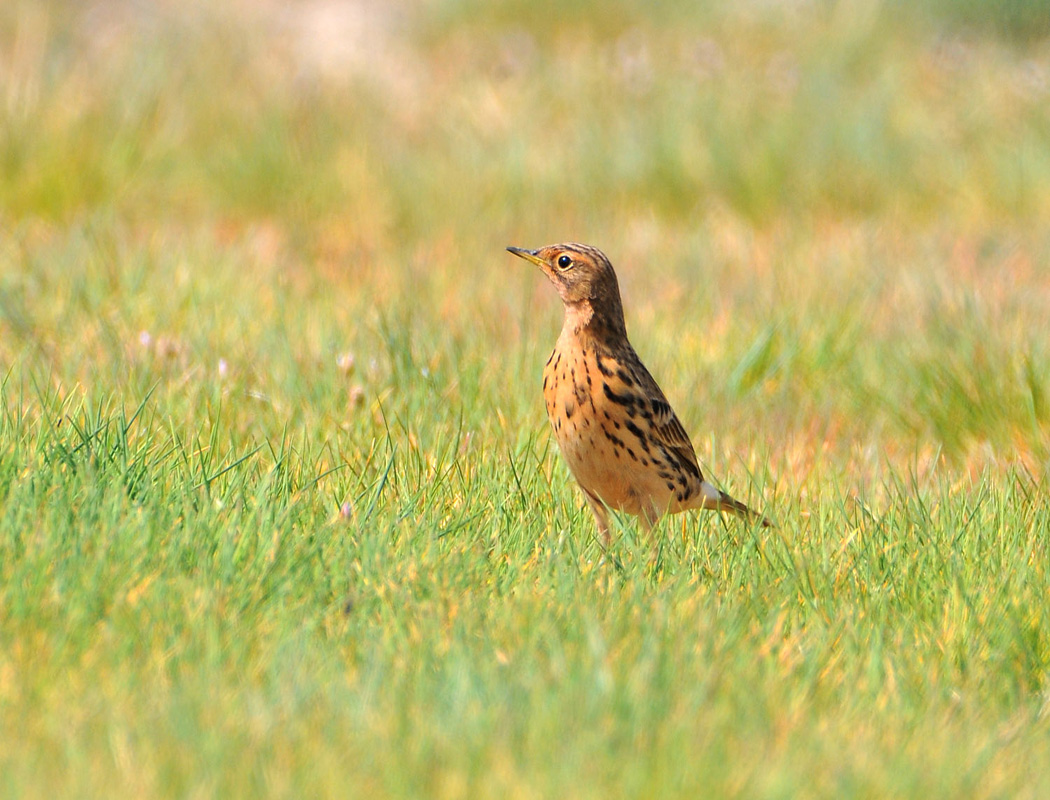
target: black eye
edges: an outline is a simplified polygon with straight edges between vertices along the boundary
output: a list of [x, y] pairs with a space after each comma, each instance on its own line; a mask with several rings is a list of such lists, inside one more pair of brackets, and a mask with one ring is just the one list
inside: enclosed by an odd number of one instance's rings
[[557, 262], [558, 267], [562, 269], [568, 269], [572, 264], [572, 259], [567, 255], [562, 254], [559, 258]]

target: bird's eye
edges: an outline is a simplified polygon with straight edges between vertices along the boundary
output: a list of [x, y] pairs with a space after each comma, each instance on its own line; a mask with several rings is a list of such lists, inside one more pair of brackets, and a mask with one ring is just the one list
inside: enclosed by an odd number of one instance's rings
[[557, 264], [560, 269], [568, 269], [573, 264], [571, 257], [563, 254], [557, 259]]

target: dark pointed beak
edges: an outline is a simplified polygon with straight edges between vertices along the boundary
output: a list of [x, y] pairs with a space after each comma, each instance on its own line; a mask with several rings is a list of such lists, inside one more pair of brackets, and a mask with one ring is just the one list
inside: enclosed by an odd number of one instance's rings
[[537, 251], [528, 250], [521, 248], [510, 246], [505, 249], [509, 252], [541, 267], [545, 265], [545, 262], [538, 256]]

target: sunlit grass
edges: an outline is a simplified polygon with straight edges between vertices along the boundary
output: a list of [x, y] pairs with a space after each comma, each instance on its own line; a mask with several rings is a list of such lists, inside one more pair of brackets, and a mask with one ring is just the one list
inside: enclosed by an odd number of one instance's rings
[[[11, 795], [481, 796], [1040, 797], [1047, 793], [1047, 499], [1050, 296], [1050, 61], [1040, 3], [1004, 3], [983, 17], [973, 4], [728, 4], [703, 7], [522, 3], [153, 5], [12, 2], [0, 10], [0, 735], [0, 790]], [[551, 287], [502, 250], [569, 239], [600, 245], [618, 266], [632, 341], [670, 396], [711, 475], [780, 522], [763, 532], [710, 515], [667, 519], [653, 544], [624, 519], [607, 555], [545, 428], [538, 378], [561, 321]]]

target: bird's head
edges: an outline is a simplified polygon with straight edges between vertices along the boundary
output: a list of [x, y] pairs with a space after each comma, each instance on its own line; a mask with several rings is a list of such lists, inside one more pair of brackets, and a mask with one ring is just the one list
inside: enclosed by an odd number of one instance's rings
[[608, 258], [598, 248], [576, 243], [562, 243], [543, 247], [536, 250], [528, 250], [516, 247], [507, 247], [508, 251], [539, 266], [555, 286], [567, 309], [585, 306], [596, 315], [618, 317], [622, 321], [622, 308], [616, 275]]

